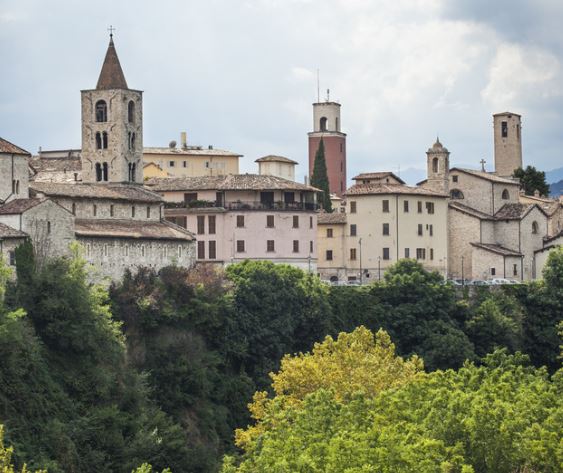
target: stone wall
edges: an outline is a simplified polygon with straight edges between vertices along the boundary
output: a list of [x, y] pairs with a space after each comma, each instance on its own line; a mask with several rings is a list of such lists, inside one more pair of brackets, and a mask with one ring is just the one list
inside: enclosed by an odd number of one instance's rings
[[[101, 219], [109, 219], [113, 218], [118, 219], [161, 221], [161, 203], [155, 203], [127, 202], [105, 199], [81, 199], [61, 198], [57, 197], [56, 201], [62, 206], [70, 212], [74, 214], [76, 218]], [[133, 216], [133, 207], [135, 207], [135, 215]]]
[[481, 225], [479, 219], [449, 207], [448, 237], [449, 242], [448, 255], [449, 276], [453, 278], [462, 278], [462, 256], [463, 258], [463, 276], [466, 278], [472, 278], [474, 273], [472, 259], [472, 242], [480, 242], [481, 234]]
[[[27, 198], [29, 194], [28, 187], [28, 164], [27, 157], [20, 155], [15, 155], [0, 153], [0, 201], [9, 201], [15, 199]], [[16, 181], [17, 185], [13, 187], [13, 181]]]

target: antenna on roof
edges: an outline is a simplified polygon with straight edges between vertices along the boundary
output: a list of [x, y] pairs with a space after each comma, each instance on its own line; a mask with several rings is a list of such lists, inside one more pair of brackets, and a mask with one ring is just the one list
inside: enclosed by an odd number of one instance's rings
[[320, 75], [318, 67], [317, 69], [317, 103], [321, 102], [320, 101]]
[[330, 89], [327, 89], [327, 96], [326, 101], [329, 102], [330, 100]]

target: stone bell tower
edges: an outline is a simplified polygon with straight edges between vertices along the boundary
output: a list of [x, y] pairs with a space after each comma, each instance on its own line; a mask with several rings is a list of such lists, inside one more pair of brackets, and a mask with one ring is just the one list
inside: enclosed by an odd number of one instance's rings
[[95, 89], [81, 91], [82, 122], [82, 180], [87, 183], [143, 183], [142, 154], [143, 150], [142, 129], [142, 92], [128, 88], [116, 51], [113, 40], [113, 34], [110, 34], [110, 41], [97, 84]]
[[326, 102], [318, 102], [313, 104], [313, 131], [308, 133], [309, 141], [309, 176], [311, 177], [313, 172], [315, 156], [322, 138], [325, 149], [325, 158], [330, 192], [341, 197], [346, 189], [346, 134], [341, 132], [340, 112], [341, 106], [338, 102], [331, 102], [327, 96]]
[[494, 146], [495, 170], [496, 174], [502, 177], [511, 177], [516, 169], [522, 166], [522, 157], [521, 116], [517, 114], [508, 112], [493, 114], [494, 134]]
[[450, 154], [447, 148], [445, 148], [437, 138], [436, 142], [433, 145], [427, 152], [427, 182], [426, 187], [437, 192], [446, 194], [449, 193], [449, 156]]

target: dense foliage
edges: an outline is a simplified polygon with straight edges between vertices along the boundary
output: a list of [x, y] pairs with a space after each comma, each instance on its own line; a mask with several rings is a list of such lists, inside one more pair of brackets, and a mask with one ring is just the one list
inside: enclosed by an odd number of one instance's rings
[[310, 185], [322, 191], [318, 195], [318, 200], [323, 210], [327, 212], [332, 212], [332, 203], [330, 197], [330, 189], [326, 163], [324, 142], [322, 138], [320, 138], [319, 146], [315, 154], [313, 169]]
[[[85, 265], [77, 256], [36, 265], [29, 244], [17, 251], [17, 284], [8, 283], [7, 271], [0, 271], [0, 297], [7, 290], [0, 307], [0, 423], [5, 425], [6, 444], [15, 447], [12, 461], [20, 470], [25, 460], [31, 468], [48, 468], [49, 472], [129, 472], [141, 465], [140, 471], [217, 472], [223, 453], [235, 454], [234, 431], [252, 422], [247, 407], [256, 391], [255, 406], [268, 404], [282, 393], [293, 407], [299, 385], [299, 405], [319, 398], [339, 404], [359, 387], [373, 387], [362, 403], [380, 393], [377, 357], [387, 352], [387, 368], [397, 373], [409, 366], [408, 384], [420, 374], [420, 355], [427, 371], [461, 368], [467, 359], [475, 363], [462, 369], [483, 370], [482, 359], [497, 348], [527, 353], [535, 367], [546, 366], [551, 374], [559, 367], [560, 340], [556, 329], [563, 315], [563, 251], [552, 252], [543, 282], [495, 290], [481, 289], [469, 299], [463, 298], [437, 274], [429, 273], [411, 259], [399, 262], [377, 283], [364, 287], [330, 287], [314, 276], [292, 267], [264, 262], [246, 262], [229, 266], [224, 272], [203, 265], [189, 270], [172, 266], [157, 274], [147, 268], [128, 275], [108, 291], [89, 284]], [[343, 332], [352, 332], [361, 325], [378, 334], [374, 337], [365, 330], [350, 361], [358, 370], [331, 371], [332, 364], [347, 353], [346, 337], [329, 346], [314, 344]], [[290, 355], [312, 351], [318, 356], [312, 364], [306, 355]], [[281, 368], [271, 388], [269, 374]], [[374, 359], [361, 361], [363, 352], [372, 353]], [[411, 361], [397, 361], [395, 353]], [[338, 391], [329, 384], [337, 379]], [[403, 386], [401, 375], [395, 381]]]
[[540, 193], [541, 196], [549, 196], [550, 192], [550, 187], [546, 180], [545, 172], [537, 170], [535, 167], [528, 165], [525, 169], [519, 168], [515, 170], [513, 176], [519, 179], [522, 187], [526, 195], [533, 195], [536, 190]]

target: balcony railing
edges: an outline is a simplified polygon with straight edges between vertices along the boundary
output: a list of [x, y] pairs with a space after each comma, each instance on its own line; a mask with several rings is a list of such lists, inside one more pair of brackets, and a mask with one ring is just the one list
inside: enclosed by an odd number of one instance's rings
[[223, 208], [227, 210], [265, 210], [288, 211], [315, 211], [319, 209], [319, 204], [310, 202], [286, 202], [282, 201], [274, 202], [246, 201], [238, 201], [224, 202], [195, 200], [187, 202], [165, 202], [165, 208], [185, 208], [189, 209], [208, 208]]

